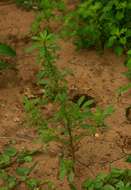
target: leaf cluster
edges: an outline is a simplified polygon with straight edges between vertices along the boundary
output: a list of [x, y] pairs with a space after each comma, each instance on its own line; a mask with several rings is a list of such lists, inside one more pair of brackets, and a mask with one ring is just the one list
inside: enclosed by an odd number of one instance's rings
[[67, 31], [75, 37], [75, 44], [80, 48], [86, 48], [94, 46], [99, 50], [104, 48], [105, 47], [109, 48], [113, 48], [117, 55], [121, 55], [122, 54], [124, 50], [129, 49], [131, 46], [131, 30], [130, 26], [131, 12], [131, 4], [129, 0], [112, 0], [108, 1], [104, 0], [85, 0], [87, 1], [82, 1], [73, 12], [66, 16], [65, 21], [65, 26], [67, 26]]
[[[22, 182], [23, 183], [26, 184], [27, 188], [31, 190], [33, 190], [40, 187], [41, 183], [41, 181], [37, 179], [30, 177], [31, 172], [32, 172], [36, 165], [36, 163], [29, 167], [24, 167], [23, 164], [26, 163], [31, 163], [33, 159], [33, 155], [37, 154], [37, 150], [31, 151], [26, 150], [20, 151], [18, 152], [14, 147], [10, 146], [9, 146], [4, 149], [4, 150], [0, 155], [0, 175], [1, 185], [0, 190], [13, 190], [20, 186]], [[15, 172], [13, 172], [13, 175], [10, 171], [14, 170], [15, 167]]]
[[[0, 43], [0, 55], [3, 59], [3, 56], [10, 57], [15, 57], [16, 55], [16, 54], [15, 50], [14, 50], [9, 46], [6, 44]], [[0, 70], [7, 69], [7, 68], [11, 68], [11, 65], [4, 60], [0, 58]]]
[[108, 174], [99, 174], [94, 180], [90, 179], [86, 180], [83, 184], [83, 189], [86, 190], [130, 190], [131, 188], [131, 170], [127, 169], [112, 169], [112, 171]]

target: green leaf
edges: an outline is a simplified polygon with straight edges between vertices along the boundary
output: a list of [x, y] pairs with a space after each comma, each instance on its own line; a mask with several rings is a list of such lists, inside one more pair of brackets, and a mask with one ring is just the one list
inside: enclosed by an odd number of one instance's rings
[[131, 156], [130, 154], [126, 160], [126, 162], [131, 163]]
[[127, 41], [126, 37], [122, 37], [120, 38], [120, 42], [122, 45], [126, 45]]
[[71, 184], [74, 180], [74, 174], [73, 170], [71, 170], [68, 175], [68, 180]]
[[82, 185], [83, 188], [85, 189], [89, 189], [94, 190], [94, 181], [92, 179], [88, 179], [87, 181], [86, 179]]
[[122, 55], [123, 51], [123, 48], [120, 46], [116, 46], [118, 47], [114, 47], [116, 48], [114, 49], [116, 54], [119, 56]]
[[66, 160], [62, 159], [60, 161], [60, 172], [59, 176], [60, 180], [63, 180], [64, 178], [67, 174], [67, 170], [66, 166], [65, 161]]
[[107, 174], [103, 173], [100, 173], [97, 177], [96, 176], [97, 180], [105, 181], [106, 177], [107, 179]]
[[124, 74], [130, 81], [131, 77], [131, 70], [130, 70], [126, 72]]
[[25, 162], [32, 162], [32, 156], [25, 156], [24, 159]]
[[121, 95], [127, 92], [128, 92], [129, 89], [131, 89], [131, 83], [128, 84], [119, 88], [117, 91], [118, 94]]
[[129, 60], [128, 58], [126, 65], [128, 68], [129, 69], [131, 69], [131, 57]]
[[127, 56], [131, 56], [131, 50], [128, 50], [127, 54], [129, 55]]
[[120, 20], [124, 17], [124, 13], [121, 11], [117, 11], [116, 15], [116, 19], [119, 20]]
[[17, 182], [16, 177], [12, 176], [8, 176], [6, 183], [8, 184], [8, 188], [10, 189], [14, 189], [17, 184]]
[[82, 109], [89, 108], [94, 102], [94, 100], [90, 100], [86, 101], [82, 106]]
[[9, 46], [5, 44], [0, 43], [0, 55], [11, 56], [12, 57], [16, 56], [16, 52]]
[[17, 158], [17, 162], [21, 163], [26, 162], [31, 162], [32, 160], [32, 156], [38, 153], [40, 151], [34, 150], [30, 151], [26, 150], [24, 150], [18, 154]]
[[41, 130], [40, 128], [39, 133], [41, 138], [43, 142], [48, 143], [52, 141], [57, 141], [58, 139], [58, 138], [54, 133], [54, 131], [50, 129], [44, 130], [43, 129]]
[[8, 147], [4, 150], [4, 154], [10, 157], [12, 157], [16, 155], [17, 151], [14, 147]]
[[30, 168], [23, 168], [25, 167], [22, 168], [20, 167], [16, 169], [16, 173], [20, 176], [27, 176], [30, 171]]
[[81, 96], [78, 101], [77, 103], [80, 107], [81, 105], [84, 101], [85, 100], [85, 96]]
[[105, 185], [103, 188], [103, 190], [115, 190], [115, 188], [111, 185]]
[[120, 181], [114, 186], [119, 189], [120, 188], [125, 186], [123, 181]]
[[71, 190], [77, 190], [76, 186], [72, 183], [69, 184]]
[[108, 106], [104, 111], [104, 117], [106, 117], [110, 115], [114, 112], [114, 107], [112, 106]]
[[125, 173], [125, 170], [115, 168], [111, 170], [113, 171], [111, 173], [112, 179], [114, 177], [118, 178], [119, 177]]
[[33, 178], [29, 179], [26, 181], [26, 183], [29, 189], [33, 190], [38, 187], [39, 183], [39, 181], [37, 179]]
[[1, 168], [9, 164], [10, 164], [10, 157], [8, 155], [4, 154], [3, 154], [1, 155], [0, 156], [0, 168]]
[[115, 37], [117, 36], [111, 36], [108, 41], [107, 44], [108, 49], [109, 48], [113, 47], [114, 44], [117, 38]]
[[72, 182], [74, 178], [73, 165], [73, 161], [72, 160], [62, 159], [60, 161], [60, 175], [59, 176], [60, 180], [63, 180], [66, 175], [68, 180], [70, 183]]
[[123, 187], [118, 190], [131, 190], [131, 186], [129, 187]]
[[94, 182], [94, 187], [97, 189], [102, 189], [103, 185], [103, 181], [97, 180]]
[[0, 170], [0, 179], [5, 180], [7, 180], [8, 176], [8, 174], [4, 171], [6, 170]]
[[87, 124], [83, 124], [80, 126], [84, 129], [88, 129], [92, 128], [92, 125]]

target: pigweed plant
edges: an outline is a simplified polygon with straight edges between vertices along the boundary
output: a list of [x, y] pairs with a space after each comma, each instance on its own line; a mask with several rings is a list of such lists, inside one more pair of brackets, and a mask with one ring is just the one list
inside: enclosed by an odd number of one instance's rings
[[[34, 43], [32, 47], [29, 50], [37, 49], [39, 53], [38, 60], [41, 65], [41, 69], [37, 76], [38, 78], [38, 85], [45, 90], [43, 90], [43, 95], [40, 99], [34, 100], [30, 100], [27, 98], [25, 98], [25, 107], [28, 114], [31, 114], [31, 119], [36, 123], [33, 125], [37, 125], [38, 133], [42, 141], [47, 144], [51, 142], [57, 142], [59, 145], [61, 150], [60, 157], [60, 179], [62, 180], [66, 175], [68, 180], [71, 187], [73, 187], [73, 181], [75, 173], [75, 164], [77, 160], [76, 152], [79, 148], [79, 144], [80, 140], [89, 134], [89, 132], [95, 132], [97, 127], [105, 127], [105, 119], [113, 112], [113, 108], [109, 107], [105, 110], [98, 108], [94, 111], [91, 110], [92, 100], [88, 101], [84, 101], [85, 97], [84, 96], [80, 97], [76, 103], [71, 100], [68, 94], [67, 82], [65, 78], [65, 72], [60, 71], [55, 64], [55, 63], [58, 58], [56, 50], [58, 49], [56, 45], [55, 36], [47, 31], [42, 32], [39, 36], [33, 37]], [[48, 106], [49, 101], [54, 107], [56, 111], [52, 113], [48, 116], [42, 114], [42, 110], [43, 104]]]
[[85, 180], [85, 181], [82, 186], [82, 189], [85, 190], [130, 190], [131, 188], [131, 170], [129, 169], [118, 169], [114, 168], [109, 174], [106, 174], [102, 173], [98, 175], [95, 179], [91, 179]]
[[39, 52], [38, 58], [37, 60], [39, 64], [40, 64], [42, 68], [38, 74], [37, 76], [37, 80], [39, 85], [44, 88], [44, 94], [48, 100], [55, 100], [58, 94], [66, 91], [66, 81], [64, 78], [66, 72], [62, 72], [56, 67], [55, 63], [57, 59], [57, 53], [58, 47], [55, 42], [56, 40], [56, 39], [55, 35], [51, 34], [46, 30], [38, 36], [33, 37], [34, 42], [33, 46], [28, 50], [31, 51], [37, 49]]

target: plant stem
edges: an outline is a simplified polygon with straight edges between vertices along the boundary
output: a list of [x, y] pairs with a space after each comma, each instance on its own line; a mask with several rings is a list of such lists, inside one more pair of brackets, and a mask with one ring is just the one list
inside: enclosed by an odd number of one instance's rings
[[69, 140], [71, 148], [72, 159], [74, 163], [75, 161], [75, 150], [73, 141], [73, 137], [72, 132], [69, 121], [68, 120], [67, 118], [67, 122], [66, 127], [68, 131], [69, 136]]

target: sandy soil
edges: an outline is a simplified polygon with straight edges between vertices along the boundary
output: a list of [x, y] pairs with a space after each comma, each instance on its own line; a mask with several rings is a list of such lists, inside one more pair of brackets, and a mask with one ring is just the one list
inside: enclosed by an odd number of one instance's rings
[[[131, 153], [131, 124], [127, 119], [125, 115], [125, 110], [131, 103], [131, 91], [118, 98], [116, 91], [119, 87], [127, 83], [129, 81], [121, 74], [127, 69], [123, 66], [124, 56], [118, 57], [110, 51], [106, 51], [103, 55], [98, 54], [92, 50], [81, 51], [77, 52], [70, 41], [66, 42], [61, 41], [60, 43], [61, 47], [60, 58], [57, 64], [61, 68], [70, 68], [75, 75], [68, 78], [69, 84], [69, 88], [75, 88], [78, 92], [87, 94], [93, 97], [96, 101], [98, 106], [103, 108], [111, 104], [115, 107], [115, 112], [107, 121], [109, 127], [108, 131], [101, 133], [99, 131], [99, 137], [89, 137], [82, 140], [80, 149], [77, 153], [80, 162], [77, 163], [76, 170], [78, 170], [78, 174], [75, 180], [79, 190], [80, 189], [80, 185], [83, 180], [88, 177], [94, 177], [98, 172], [110, 170], [110, 161], [113, 167], [127, 168], [131, 168], [131, 165], [125, 162], [123, 158], [123, 148], [126, 153]], [[34, 142], [32, 141], [36, 139], [36, 133], [34, 129], [27, 128], [22, 126], [24, 114], [23, 103], [23, 96], [28, 93], [33, 89], [33, 84], [35, 80], [35, 75], [38, 69], [35, 63], [35, 57], [26, 55], [24, 49], [29, 45], [28, 40], [31, 24], [33, 22], [35, 14], [32, 12], [27, 12], [17, 8], [14, 4], [0, 6], [0, 42], [6, 42], [16, 49], [17, 53], [17, 57], [11, 63], [15, 65], [16, 69], [9, 70], [0, 72], [0, 148], [14, 140], [16, 141], [16, 147], [21, 148], [25, 147], [30, 149], [35, 148], [41, 148], [42, 144]], [[57, 145], [53, 144], [50, 154], [44, 154], [35, 158], [39, 161], [39, 165], [35, 170], [35, 176], [45, 179], [49, 179], [53, 181], [60, 190], [68, 190], [69, 188], [66, 179], [63, 183], [58, 180], [58, 155], [59, 151]]]

